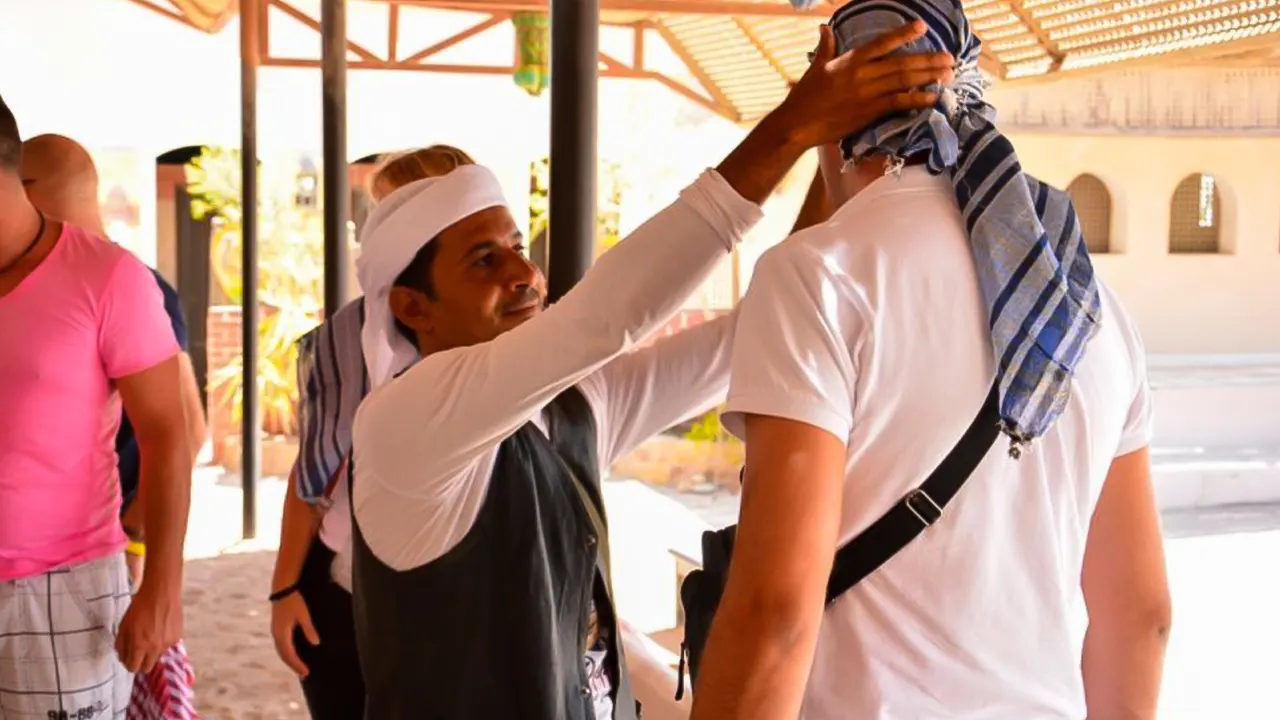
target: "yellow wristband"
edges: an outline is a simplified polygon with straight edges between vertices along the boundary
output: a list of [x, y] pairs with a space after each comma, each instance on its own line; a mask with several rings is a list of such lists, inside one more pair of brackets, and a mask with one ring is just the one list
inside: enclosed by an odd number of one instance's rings
[[126, 553], [137, 557], [141, 557], [145, 556], [146, 548], [145, 544], [141, 542], [130, 540], [127, 544], [125, 550]]

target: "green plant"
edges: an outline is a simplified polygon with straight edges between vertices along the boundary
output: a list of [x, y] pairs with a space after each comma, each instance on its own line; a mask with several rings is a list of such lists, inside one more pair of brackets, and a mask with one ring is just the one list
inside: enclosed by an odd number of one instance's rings
[[737, 442], [736, 438], [724, 428], [721, 422], [721, 414], [724, 407], [717, 407], [707, 412], [700, 420], [695, 422], [690, 429], [684, 435], [685, 439], [703, 442]]
[[[625, 184], [621, 176], [621, 166], [617, 163], [601, 159], [598, 166], [598, 197], [596, 246], [598, 255], [612, 247], [620, 240], [620, 209]], [[546, 229], [549, 219], [549, 157], [544, 157], [531, 163], [529, 204], [530, 222], [530, 237], [536, 238]]]
[[[259, 206], [258, 290], [259, 306], [257, 382], [265, 433], [291, 435], [297, 433], [296, 403], [298, 398], [296, 339], [319, 323], [323, 293], [322, 214], [314, 207], [298, 207], [293, 201], [297, 175], [272, 178], [262, 184], [264, 199]], [[213, 218], [215, 230], [211, 248], [211, 271], [229, 302], [241, 303], [244, 294], [241, 284], [242, 250], [239, 151], [206, 147], [186, 168], [193, 219]], [[242, 415], [243, 360], [240, 355], [211, 375], [210, 384], [231, 407], [234, 419]]]

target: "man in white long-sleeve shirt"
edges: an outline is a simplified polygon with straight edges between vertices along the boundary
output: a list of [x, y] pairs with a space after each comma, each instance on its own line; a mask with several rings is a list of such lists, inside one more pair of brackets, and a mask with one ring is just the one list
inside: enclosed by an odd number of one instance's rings
[[[865, 125], [884, 112], [933, 105], [935, 95], [911, 90], [950, 77], [952, 60], [946, 55], [882, 59], [923, 30], [909, 27], [860, 52], [837, 58], [821, 52], [789, 97], [715, 170], [708, 170], [673, 203], [603, 257], [580, 285], [543, 313], [543, 278], [520, 252], [520, 237], [491, 174], [477, 165], [407, 186], [385, 198], [368, 222], [359, 269], [367, 300], [363, 344], [373, 390], [356, 415], [351, 473], [354, 517], [354, 586], [357, 633], [370, 718], [515, 718], [541, 720], [636, 717], [610, 597], [606, 525], [598, 485], [599, 469], [649, 435], [716, 403], [725, 392], [732, 319], [715, 321], [636, 352], [625, 354], [672, 316], [760, 216], [759, 205], [803, 151]], [[424, 359], [391, 380], [419, 351]]]

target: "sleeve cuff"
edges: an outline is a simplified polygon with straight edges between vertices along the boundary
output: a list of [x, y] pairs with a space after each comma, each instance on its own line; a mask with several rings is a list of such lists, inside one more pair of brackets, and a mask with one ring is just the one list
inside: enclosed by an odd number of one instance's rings
[[838, 413], [800, 401], [761, 397], [744, 396], [730, 398], [721, 418], [722, 426], [736, 437], [745, 441], [745, 415], [760, 415], [780, 418], [810, 425], [830, 433], [846, 445], [852, 429], [852, 422]]
[[706, 169], [694, 183], [681, 192], [680, 197], [715, 229], [727, 249], [732, 251], [745, 235], [764, 216], [761, 207], [745, 199], [714, 169]]
[[1126, 433], [1122, 438], [1114, 457], [1120, 457], [1130, 454], [1150, 445], [1154, 434], [1152, 428], [1149, 426], [1138, 431]]
[[183, 352], [175, 339], [167, 344], [164, 350], [156, 353], [154, 357], [149, 357], [113, 368], [114, 372], [110, 376], [112, 380], [118, 380], [153, 368], [174, 358]]

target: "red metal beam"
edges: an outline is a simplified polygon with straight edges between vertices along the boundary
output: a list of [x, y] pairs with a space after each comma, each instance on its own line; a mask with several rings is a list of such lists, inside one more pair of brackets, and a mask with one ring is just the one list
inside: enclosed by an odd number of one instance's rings
[[[599, 77], [608, 78], [655, 81], [688, 99], [734, 122], [741, 120], [732, 108], [708, 98], [679, 82], [660, 73], [627, 66], [616, 58], [602, 54], [600, 60], [605, 66], [599, 70]], [[462, 65], [458, 64], [392, 62], [377, 59], [348, 61], [347, 68], [354, 70], [384, 70], [432, 72], [478, 75], [512, 75], [516, 69], [511, 66]], [[270, 57], [265, 55], [261, 60], [261, 66], [320, 69], [320, 61], [316, 59]]]
[[444, 50], [500, 24], [509, 18], [504, 15], [496, 15], [489, 18], [409, 56], [401, 61], [406, 64], [415, 64], [428, 57]]
[[[320, 32], [320, 24], [318, 20], [292, 6], [283, 0], [268, 0], [268, 4], [278, 9], [318, 33]], [[380, 60], [375, 54], [352, 41], [348, 39], [346, 43], [347, 49], [366, 61], [376, 61]]]

